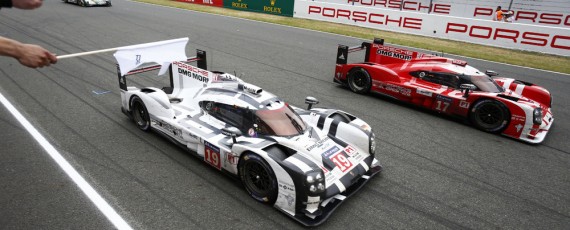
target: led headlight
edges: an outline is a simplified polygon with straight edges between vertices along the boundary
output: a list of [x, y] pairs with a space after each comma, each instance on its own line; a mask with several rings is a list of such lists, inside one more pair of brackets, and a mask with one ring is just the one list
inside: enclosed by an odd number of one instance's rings
[[310, 172], [306, 175], [306, 179], [307, 185], [309, 189], [309, 192], [314, 193], [319, 193], [324, 191], [325, 189], [324, 180], [324, 176], [320, 170], [318, 171], [314, 171]]
[[535, 110], [534, 108], [533, 115], [533, 123], [538, 125], [542, 124], [542, 109], [540, 108], [536, 108]]
[[306, 178], [307, 183], [311, 184], [315, 182], [314, 179], [315, 178], [311, 175], [308, 175]]
[[323, 180], [323, 178], [321, 174], [320, 173], [316, 175], [315, 178], [317, 181], [322, 182]]
[[309, 191], [314, 193], [315, 192], [317, 191], [317, 187], [315, 185], [311, 185], [309, 188]]

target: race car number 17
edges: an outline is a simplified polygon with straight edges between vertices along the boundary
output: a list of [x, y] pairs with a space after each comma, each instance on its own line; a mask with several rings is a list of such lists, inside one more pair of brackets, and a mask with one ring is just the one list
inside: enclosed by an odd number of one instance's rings
[[205, 150], [204, 156], [204, 160], [212, 166], [218, 169], [219, 171], [221, 168], [220, 153], [220, 149], [217, 147], [205, 141], [204, 144], [205, 145], [204, 152]]

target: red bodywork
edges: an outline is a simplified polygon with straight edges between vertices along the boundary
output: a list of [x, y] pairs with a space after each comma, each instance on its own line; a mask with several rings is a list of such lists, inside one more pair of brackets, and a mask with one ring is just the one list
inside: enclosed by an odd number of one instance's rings
[[[334, 81], [341, 84], [349, 86], [353, 91], [358, 92], [350, 83], [355, 79], [356, 72], [361, 75], [369, 75], [370, 81], [366, 81], [359, 93], [364, 93], [371, 91], [383, 94], [393, 98], [445, 114], [469, 118], [475, 104], [482, 100], [491, 100], [504, 104], [508, 109], [508, 114], [504, 116], [506, 125], [495, 132], [531, 143], [539, 143], [543, 141], [553, 121], [551, 110], [551, 95], [547, 90], [534, 84], [509, 78], [492, 78], [486, 74], [470, 66], [464, 61], [441, 57], [383, 45], [383, 40], [375, 40], [373, 44], [364, 42], [361, 46], [351, 47], [340, 45], [338, 50]], [[474, 79], [482, 79], [499, 91], [475, 89], [474, 90], [460, 89], [463, 83], [479, 82]], [[348, 53], [366, 49], [365, 62], [347, 64]], [[533, 117], [533, 113], [538, 107], [542, 110], [540, 115]]]

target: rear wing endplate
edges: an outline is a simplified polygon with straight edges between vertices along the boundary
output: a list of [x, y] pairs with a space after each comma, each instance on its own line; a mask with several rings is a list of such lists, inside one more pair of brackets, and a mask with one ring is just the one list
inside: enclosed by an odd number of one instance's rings
[[[338, 45], [336, 65], [337, 64], [347, 64], [348, 62], [348, 53], [357, 52], [357, 51], [366, 50], [365, 58], [364, 62], [369, 62], [370, 52], [371, 43], [367, 42], [363, 42], [360, 46], [355, 46], [351, 47], [344, 45]], [[374, 44], [384, 45], [384, 39], [376, 38], [373, 41]]]

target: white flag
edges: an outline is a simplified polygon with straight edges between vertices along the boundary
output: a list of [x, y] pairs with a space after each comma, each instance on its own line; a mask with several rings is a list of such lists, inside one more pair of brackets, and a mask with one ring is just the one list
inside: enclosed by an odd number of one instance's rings
[[175, 61], [186, 61], [187, 57], [185, 53], [185, 48], [189, 38], [181, 38], [179, 39], [175, 39], [142, 44], [116, 48], [119, 50], [114, 55], [120, 67], [121, 75], [124, 75], [144, 63], [154, 62], [162, 66], [159, 72], [159, 76], [165, 73], [171, 63]]

